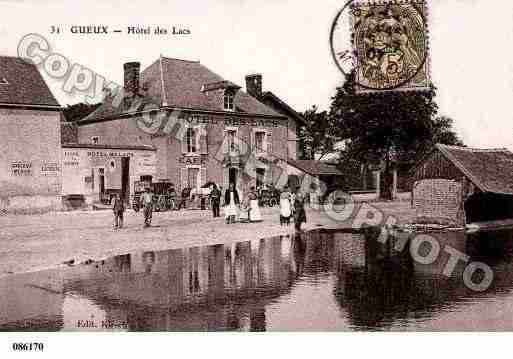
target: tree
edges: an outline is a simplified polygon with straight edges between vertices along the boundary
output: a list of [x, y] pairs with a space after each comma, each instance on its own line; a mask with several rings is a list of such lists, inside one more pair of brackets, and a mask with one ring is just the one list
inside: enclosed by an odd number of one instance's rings
[[299, 132], [299, 137], [300, 145], [305, 158], [310, 159], [315, 159], [315, 155], [318, 155], [320, 159], [333, 152], [336, 141], [334, 134], [333, 122], [329, 117], [327, 111], [319, 112], [317, 106], [313, 106], [312, 108], [304, 112], [303, 116], [306, 122], [306, 126], [301, 126]]
[[343, 86], [338, 88], [336, 94], [332, 100], [329, 117], [333, 119], [337, 132], [335, 136], [345, 140], [345, 147], [342, 154], [342, 161], [357, 160], [363, 164], [376, 163], [384, 163], [382, 199], [392, 199], [392, 166], [400, 164], [409, 166], [414, 163], [417, 158], [431, 148], [438, 141], [454, 144], [462, 144], [452, 129], [452, 120], [446, 117], [435, 118], [439, 107], [435, 102], [436, 90], [434, 86], [425, 91], [389, 91], [377, 93], [359, 94], [355, 92], [355, 77], [353, 73], [348, 75]]
[[464, 146], [463, 142], [456, 133], [453, 129], [454, 120], [446, 116], [441, 116], [434, 119], [433, 133], [432, 144], [441, 143], [441, 144], [459, 146]]
[[100, 103], [96, 104], [76, 103], [78, 104], [69, 105], [64, 108], [63, 113], [65, 118], [67, 122], [75, 122], [85, 117], [97, 109], [100, 105]]

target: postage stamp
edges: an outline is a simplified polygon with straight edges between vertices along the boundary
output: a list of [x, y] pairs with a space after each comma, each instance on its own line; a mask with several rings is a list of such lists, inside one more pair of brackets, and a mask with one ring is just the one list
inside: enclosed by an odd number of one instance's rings
[[[349, 1], [338, 14], [332, 27], [331, 39], [332, 53], [338, 67], [346, 74], [354, 71], [358, 92], [369, 92], [395, 90], [421, 90], [426, 89], [430, 86], [427, 12], [426, 3], [422, 1], [386, 2], [365, 2]], [[341, 37], [340, 32], [347, 33]]]

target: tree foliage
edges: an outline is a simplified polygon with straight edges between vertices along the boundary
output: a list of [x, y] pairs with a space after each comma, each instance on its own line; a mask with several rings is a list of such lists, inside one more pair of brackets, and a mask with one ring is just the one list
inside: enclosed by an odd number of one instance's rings
[[299, 129], [299, 139], [302, 151], [304, 155], [305, 159], [312, 159], [316, 158], [316, 154], [321, 160], [326, 155], [333, 152], [337, 139], [335, 134], [336, 130], [332, 120], [328, 115], [327, 111], [318, 112], [318, 107], [314, 106], [302, 114], [307, 124]]
[[391, 198], [391, 167], [396, 166], [409, 167], [422, 155], [433, 147], [436, 142], [454, 145], [462, 145], [461, 141], [452, 129], [453, 121], [447, 117], [437, 117], [438, 107], [435, 101], [436, 89], [433, 85], [428, 91], [390, 91], [378, 93], [360, 94], [355, 93], [354, 74], [349, 74], [343, 86], [338, 88], [332, 102], [329, 115], [336, 129], [335, 137], [345, 142], [345, 146], [341, 157], [343, 161], [356, 160], [364, 164], [384, 164], [384, 178], [382, 196], [387, 199]]
[[67, 122], [75, 122], [85, 117], [97, 109], [100, 105], [100, 103], [96, 104], [76, 103], [78, 104], [69, 105], [64, 108], [63, 111], [64, 116]]

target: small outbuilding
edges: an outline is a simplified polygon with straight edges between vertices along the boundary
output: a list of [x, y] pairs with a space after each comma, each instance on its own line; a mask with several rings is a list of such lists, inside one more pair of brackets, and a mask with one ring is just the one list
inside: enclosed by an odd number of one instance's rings
[[506, 149], [478, 149], [437, 144], [432, 152], [423, 158], [412, 170], [412, 203], [416, 211], [416, 222], [449, 224], [458, 226], [473, 223], [513, 219], [513, 153]]
[[287, 160], [288, 185], [292, 187], [301, 186], [303, 191], [309, 191], [316, 192], [320, 196], [328, 194], [336, 189], [343, 188], [343, 173], [334, 165], [316, 160]]

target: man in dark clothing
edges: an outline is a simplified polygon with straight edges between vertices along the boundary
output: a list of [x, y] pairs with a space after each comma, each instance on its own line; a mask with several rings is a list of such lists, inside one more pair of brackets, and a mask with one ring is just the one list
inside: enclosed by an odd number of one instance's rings
[[119, 194], [116, 194], [114, 198], [113, 208], [114, 218], [114, 229], [122, 228], [123, 226], [123, 217], [125, 209], [124, 203], [120, 198]]
[[213, 217], [215, 218], [220, 217], [220, 201], [221, 193], [216, 184], [214, 182], [213, 187], [213, 188], [210, 194], [211, 198], [212, 207], [213, 213]]

